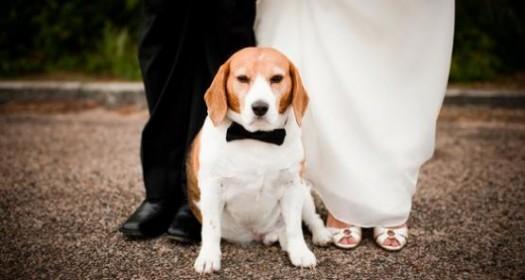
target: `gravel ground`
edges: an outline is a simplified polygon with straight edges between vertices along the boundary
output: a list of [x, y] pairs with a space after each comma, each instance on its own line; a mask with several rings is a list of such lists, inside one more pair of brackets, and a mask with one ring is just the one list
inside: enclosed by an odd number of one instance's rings
[[0, 279], [84, 279], [88, 278], [179, 279], [211, 278], [218, 279], [336, 279], [408, 279], [525, 279], [525, 233], [525, 110], [449, 107], [444, 109], [440, 120], [435, 157], [422, 170], [410, 220], [411, 234], [407, 247], [399, 253], [388, 253], [374, 245], [369, 230], [365, 231], [363, 243], [355, 250], [345, 251], [334, 248], [313, 248], [319, 263], [315, 270], [294, 268], [277, 246], [223, 244], [223, 271], [212, 276], [201, 277], [192, 271], [192, 264], [197, 254], [198, 246], [181, 246], [163, 237], [151, 240], [134, 241], [126, 240], [117, 231], [118, 226], [139, 203], [144, 196], [138, 152], [140, 132], [148, 113], [127, 108], [109, 111], [91, 106], [72, 106], [55, 105], [31, 106], [10, 104], [0, 107]]

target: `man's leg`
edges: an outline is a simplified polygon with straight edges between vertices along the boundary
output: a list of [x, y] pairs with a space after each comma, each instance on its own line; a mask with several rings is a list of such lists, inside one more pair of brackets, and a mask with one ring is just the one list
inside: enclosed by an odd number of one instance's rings
[[255, 11], [254, 1], [238, 0], [224, 0], [201, 3], [194, 2], [182, 4], [178, 0], [176, 9], [170, 1], [160, 1], [146, 4], [146, 15], [143, 34], [140, 46], [139, 55], [151, 117], [143, 131], [141, 152], [146, 193], [146, 199], [129, 219], [120, 227], [123, 233], [130, 236], [155, 236], [163, 233], [171, 221], [175, 210], [179, 210], [168, 233], [179, 240], [186, 240], [200, 237], [198, 223], [189, 210], [186, 200], [184, 162], [187, 148], [200, 128], [206, 115], [206, 110], [202, 97], [218, 67], [235, 50], [255, 43], [252, 28]]
[[120, 228], [125, 235], [140, 237], [154, 237], [165, 232], [182, 200], [184, 193], [180, 185], [180, 167], [175, 166], [184, 156], [184, 143], [180, 139], [185, 137], [186, 133], [189, 113], [188, 102], [191, 93], [188, 88], [188, 81], [192, 76], [188, 70], [176, 79], [174, 79], [188, 63], [188, 59], [182, 54], [192, 49], [193, 42], [189, 36], [192, 32], [189, 22], [191, 17], [191, 1], [177, 1], [177, 7], [172, 1], [156, 0], [145, 1], [144, 21], [142, 27], [139, 48], [139, 61], [143, 77], [150, 118], [142, 133], [141, 146], [141, 156], [144, 182], [146, 190], [146, 198], [138, 208]]
[[[193, 93], [190, 103], [190, 116], [185, 148], [189, 148], [195, 136], [201, 128], [206, 116], [206, 108], [203, 97], [217, 70], [233, 53], [242, 48], [255, 45], [255, 36], [253, 30], [253, 24], [255, 17], [255, 0], [216, 0], [209, 4], [208, 9], [197, 8], [199, 15], [196, 23], [201, 29], [196, 34], [196, 42], [195, 49], [199, 50], [199, 55], [194, 57], [194, 65], [199, 67], [194, 68]], [[169, 237], [184, 242], [200, 238], [200, 225], [196, 220], [189, 208], [186, 199], [179, 210], [167, 232]], [[184, 164], [181, 171], [182, 185], [185, 190], [186, 182]]]

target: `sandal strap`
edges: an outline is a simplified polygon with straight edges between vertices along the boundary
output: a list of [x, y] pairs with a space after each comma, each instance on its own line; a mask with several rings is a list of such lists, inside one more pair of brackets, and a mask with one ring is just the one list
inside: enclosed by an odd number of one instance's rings
[[358, 243], [361, 239], [362, 235], [362, 230], [360, 227], [351, 225], [353, 226], [351, 226], [343, 228], [338, 228], [328, 227], [327, 229], [332, 233], [333, 237], [333, 239], [338, 241], [345, 237], [351, 237], [355, 239]]
[[379, 227], [375, 227], [374, 230], [374, 238], [376, 238], [381, 235], [386, 234], [389, 232], [389, 231], [394, 233], [394, 236], [401, 236], [404, 238], [408, 238], [408, 227], [406, 226], [402, 226], [404, 227], [395, 228]]

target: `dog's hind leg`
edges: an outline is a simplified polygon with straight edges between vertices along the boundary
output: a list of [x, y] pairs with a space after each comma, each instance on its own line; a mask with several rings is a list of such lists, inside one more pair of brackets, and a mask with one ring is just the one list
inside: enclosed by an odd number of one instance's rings
[[315, 245], [324, 246], [328, 245], [332, 240], [332, 235], [325, 226], [321, 218], [316, 212], [314, 201], [310, 191], [310, 187], [306, 187], [304, 194], [305, 197], [302, 212], [302, 218], [304, 222], [310, 230], [312, 234], [312, 241]]
[[270, 232], [264, 235], [263, 239], [263, 243], [266, 245], [271, 245], [279, 240], [280, 230], [278, 229], [275, 230]]
[[287, 242], [286, 233], [286, 231], [284, 227], [278, 231], [278, 240], [282, 251], [287, 251], [288, 246]]

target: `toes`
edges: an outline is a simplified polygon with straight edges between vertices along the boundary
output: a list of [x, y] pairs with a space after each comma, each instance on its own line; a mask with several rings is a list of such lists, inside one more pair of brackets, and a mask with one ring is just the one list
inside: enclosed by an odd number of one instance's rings
[[349, 237], [344, 237], [340, 239], [338, 243], [346, 245], [352, 245], [357, 243], [357, 242], [353, 237], [347, 236]]
[[308, 250], [308, 251], [298, 254], [293, 257], [291, 257], [291, 261], [294, 266], [303, 267], [315, 267], [316, 265], [316, 260], [315, 256], [312, 252]]
[[199, 259], [195, 262], [194, 267], [197, 273], [211, 273], [215, 271], [219, 271], [220, 269], [220, 259], [219, 261], [215, 260], [199, 260]]
[[194, 268], [196, 272], [201, 273], [211, 273], [215, 271], [219, 271], [221, 266], [220, 253], [219, 254], [213, 253], [201, 252], [196, 260], [194, 264]]
[[291, 261], [294, 266], [303, 267], [315, 267], [316, 265], [316, 259], [314, 254], [306, 247], [302, 248], [298, 248], [290, 250], [289, 251], [289, 256]]
[[401, 245], [399, 241], [394, 237], [388, 237], [383, 243], [383, 245], [393, 247], [399, 247]]

